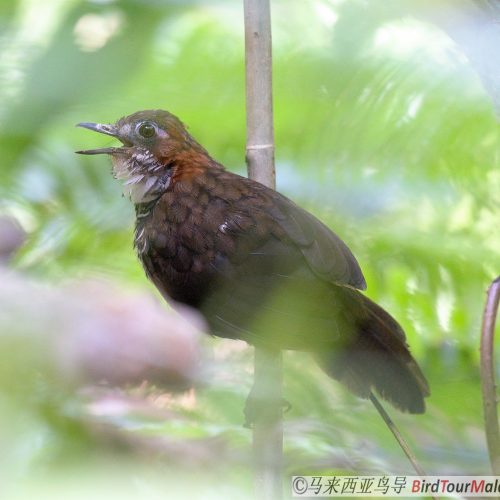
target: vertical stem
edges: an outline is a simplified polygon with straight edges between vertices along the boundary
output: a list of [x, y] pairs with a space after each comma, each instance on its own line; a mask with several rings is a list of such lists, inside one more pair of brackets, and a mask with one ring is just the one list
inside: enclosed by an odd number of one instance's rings
[[496, 320], [500, 298], [500, 276], [490, 284], [483, 316], [480, 351], [481, 361], [481, 380], [486, 437], [492, 471], [494, 475], [500, 475], [500, 437], [498, 421], [497, 400], [495, 377], [494, 348], [494, 335]]
[[246, 89], [247, 139], [246, 154], [249, 177], [271, 188], [275, 189], [274, 144], [273, 111], [272, 106], [272, 47], [270, 9], [269, 0], [244, 0], [245, 24], [246, 70]]
[[256, 398], [269, 402], [265, 411], [265, 415], [256, 415], [253, 427], [254, 482], [255, 496], [258, 500], [276, 500], [282, 498], [283, 480], [283, 434], [282, 415], [283, 411], [282, 400], [282, 351], [273, 351], [260, 347], [256, 347], [255, 351], [253, 392]]
[[[249, 177], [271, 188], [275, 189], [274, 146], [273, 113], [272, 106], [272, 46], [270, 8], [270, 0], [244, 0], [245, 34], [246, 75], [247, 144], [246, 157]], [[283, 438], [282, 415], [282, 352], [255, 346], [254, 383], [253, 391], [256, 398], [272, 402], [271, 412], [267, 411], [267, 418], [256, 418], [253, 428], [253, 441], [255, 488], [256, 497], [265, 500], [278, 499], [282, 497], [282, 462]]]

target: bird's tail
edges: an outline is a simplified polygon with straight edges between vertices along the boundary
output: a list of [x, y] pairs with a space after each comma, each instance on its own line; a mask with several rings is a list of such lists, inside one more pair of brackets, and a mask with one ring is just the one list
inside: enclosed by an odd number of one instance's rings
[[373, 388], [385, 399], [401, 410], [416, 414], [425, 412], [424, 398], [430, 395], [429, 386], [421, 370], [409, 351], [404, 332], [396, 320], [383, 309], [365, 296], [358, 294], [362, 299], [364, 313], [357, 322], [357, 336], [341, 349], [316, 353], [316, 357], [323, 370], [330, 376], [345, 384], [351, 391], [363, 398], [369, 398]]

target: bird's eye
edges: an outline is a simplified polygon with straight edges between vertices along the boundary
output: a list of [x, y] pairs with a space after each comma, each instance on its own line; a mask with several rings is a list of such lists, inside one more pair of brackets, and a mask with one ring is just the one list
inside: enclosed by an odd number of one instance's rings
[[156, 129], [154, 125], [152, 123], [148, 122], [143, 122], [145, 123], [140, 124], [138, 128], [138, 132], [141, 136], [145, 138], [149, 138], [153, 137], [156, 133]]

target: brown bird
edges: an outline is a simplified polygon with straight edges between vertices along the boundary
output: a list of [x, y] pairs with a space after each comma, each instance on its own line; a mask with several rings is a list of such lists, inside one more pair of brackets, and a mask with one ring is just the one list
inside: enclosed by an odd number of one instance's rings
[[135, 245], [147, 275], [167, 300], [177, 301], [197, 308], [204, 314], [214, 335], [242, 339], [254, 345], [312, 352], [323, 370], [359, 396], [369, 398], [373, 389], [401, 410], [417, 414], [425, 411], [424, 398], [430, 394], [426, 379], [410, 353], [403, 330], [392, 316], [360, 292], [367, 286], [357, 261], [343, 241], [324, 224], [283, 195], [257, 182], [227, 171], [191, 136], [178, 118], [166, 111], [148, 109], [120, 119], [115, 125], [80, 122], [79, 126], [115, 137], [123, 146], [80, 151], [81, 155], [108, 154], [112, 158], [114, 176], [123, 181], [125, 193], [134, 203], [136, 212]]

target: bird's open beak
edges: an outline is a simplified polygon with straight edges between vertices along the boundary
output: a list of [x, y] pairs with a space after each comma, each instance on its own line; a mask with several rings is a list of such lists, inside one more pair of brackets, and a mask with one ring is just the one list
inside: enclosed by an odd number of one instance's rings
[[[84, 122], [77, 124], [77, 127], [85, 128], [120, 139], [117, 128], [113, 125]], [[106, 148], [94, 149], [88, 150], [76, 151], [76, 153], [81, 154], [89, 155], [104, 154], [114, 154], [118, 153], [123, 152], [123, 148], [117, 147], [108, 147]]]

